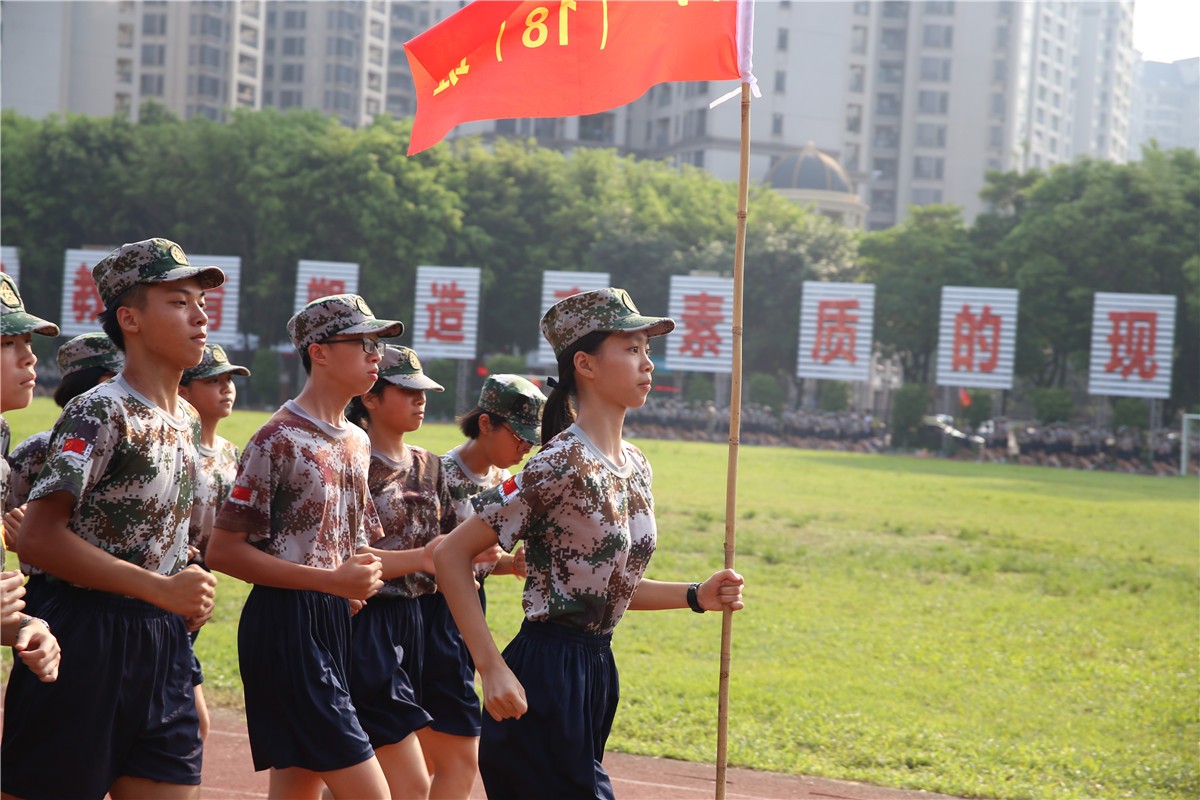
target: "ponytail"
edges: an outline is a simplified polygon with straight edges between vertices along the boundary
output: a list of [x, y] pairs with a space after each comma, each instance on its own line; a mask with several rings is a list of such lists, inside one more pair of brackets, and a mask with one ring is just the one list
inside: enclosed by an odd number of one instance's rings
[[551, 440], [574, 422], [576, 414], [570, 397], [576, 393], [574, 359], [575, 353], [582, 352], [594, 354], [611, 332], [605, 331], [593, 331], [581, 337], [557, 358], [558, 370], [558, 377], [547, 400], [543, 410], [541, 430], [541, 443], [543, 447]]

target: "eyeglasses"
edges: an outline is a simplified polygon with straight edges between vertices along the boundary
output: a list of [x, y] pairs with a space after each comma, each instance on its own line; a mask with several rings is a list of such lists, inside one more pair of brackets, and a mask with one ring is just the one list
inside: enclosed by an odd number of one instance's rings
[[384, 341], [377, 339], [365, 338], [328, 339], [320, 343], [325, 344], [350, 343], [359, 343], [366, 354], [382, 354], [386, 345]]
[[501, 425], [515, 440], [520, 451], [527, 451], [531, 450], [533, 445], [517, 434], [508, 422], [502, 422]]

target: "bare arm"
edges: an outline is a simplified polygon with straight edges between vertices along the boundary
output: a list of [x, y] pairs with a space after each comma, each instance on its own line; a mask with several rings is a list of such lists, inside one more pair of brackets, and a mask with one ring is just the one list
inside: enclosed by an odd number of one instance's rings
[[369, 547], [359, 548], [358, 553], [371, 553], [380, 559], [382, 567], [382, 576], [384, 580], [388, 580], [417, 572], [433, 573], [434, 567], [432, 556], [433, 547], [427, 546], [406, 550], [394, 551]]
[[248, 533], [215, 527], [208, 546], [206, 563], [212, 568], [253, 584], [287, 589], [320, 591], [353, 600], [365, 600], [376, 593], [382, 585], [380, 558], [370, 552], [359, 552], [334, 570], [293, 563], [261, 551], [248, 542]]
[[461, 524], [440, 543], [434, 554], [439, 588], [444, 596], [483, 681], [485, 707], [494, 719], [519, 718], [528, 708], [524, 689], [505, 663], [487, 625], [475, 586], [472, 563], [476, 555], [497, 545], [496, 532], [476, 515]]
[[141, 599], [167, 611], [188, 617], [205, 618], [213, 612], [216, 578], [197, 566], [191, 566], [171, 576], [165, 576], [120, 559], [85, 541], [68, 528], [75, 499], [69, 492], [59, 491], [29, 503], [22, 526], [22, 559], [51, 574], [76, 585]]
[[[742, 576], [732, 570], [721, 570], [699, 585], [697, 600], [704, 609], [713, 611], [722, 610], [727, 605], [734, 611], [743, 609], [742, 590], [744, 583]], [[644, 579], [640, 582], [629, 606], [630, 610], [657, 610], [687, 608], [687, 591], [690, 584], [681, 582], [667, 582]]]

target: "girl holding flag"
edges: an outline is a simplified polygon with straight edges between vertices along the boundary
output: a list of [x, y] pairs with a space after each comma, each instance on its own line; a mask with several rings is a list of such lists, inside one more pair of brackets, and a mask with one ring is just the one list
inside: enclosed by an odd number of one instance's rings
[[[669, 583], [642, 578], [656, 542], [650, 465], [641, 450], [621, 438], [625, 413], [644, 404], [651, 387], [650, 339], [674, 330], [673, 320], [640, 315], [626, 291], [610, 288], [576, 294], [555, 304], [542, 319], [542, 331], [554, 349], [560, 374], [546, 405], [542, 423], [542, 448], [519, 474], [472, 500], [476, 513], [453, 531], [434, 553], [438, 581], [483, 681], [485, 710], [480, 746], [480, 770], [489, 798], [580, 797], [612, 798], [613, 789], [601, 762], [619, 699], [618, 675], [610, 646], [612, 633], [626, 610], [689, 608], [696, 612], [742, 608], [742, 577], [732, 570], [720, 570], [702, 583]], [[508, 551], [524, 541], [528, 571], [523, 601], [526, 620], [502, 656], [489, 633], [474, 585], [471, 563], [475, 555], [497, 545]]]

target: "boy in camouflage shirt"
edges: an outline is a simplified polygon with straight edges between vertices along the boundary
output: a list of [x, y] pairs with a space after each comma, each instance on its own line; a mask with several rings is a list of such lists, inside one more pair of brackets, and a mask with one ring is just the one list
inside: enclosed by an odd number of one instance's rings
[[[36, 357], [31, 348], [32, 334], [55, 336], [60, 331], [56, 325], [27, 312], [10, 276], [0, 273], [0, 413], [26, 407], [31, 401], [36, 379]], [[45, 621], [26, 613], [32, 610], [21, 571], [0, 571], [0, 644], [13, 647], [15, 656], [41, 681], [56, 681], [60, 654], [58, 642]], [[9, 466], [6, 459], [9, 437], [8, 423], [0, 415], [0, 508], [4, 507], [9, 489]], [[0, 570], [5, 551], [15, 541], [21, 514], [6, 515], [0, 527]]]
[[[212, 613], [216, 579], [197, 566], [187, 567], [187, 527], [195, 485], [199, 418], [177, 392], [182, 371], [200, 360], [206, 336], [205, 291], [224, 282], [219, 268], [192, 266], [178, 245], [163, 239], [152, 239], [120, 246], [94, 266], [93, 277], [106, 308], [101, 320], [107, 334], [126, 355], [124, 372], [69, 402], [53, 430], [47, 461], [30, 494], [21, 544], [23, 559], [47, 573], [49, 584], [40, 608], [69, 654], [56, 685], [49, 691], [15, 668], [5, 704], [3, 791], [25, 798], [150, 794], [166, 798], [195, 796], [200, 780], [201, 743], [191, 684], [189, 628], [198, 628]], [[71, 770], [57, 764], [62, 752], [72, 752]]]
[[[542, 319], [542, 331], [555, 350], [560, 374], [542, 415], [542, 448], [518, 475], [473, 498], [475, 514], [445, 539], [434, 556], [440, 584], [483, 678], [485, 709], [478, 762], [489, 798], [568, 797], [613, 798], [612, 785], [601, 763], [617, 705], [620, 685], [609, 641], [626, 609], [691, 608], [695, 611], [742, 608], [740, 575], [722, 569], [702, 583], [666, 583], [643, 578], [657, 539], [649, 463], [639, 449], [621, 438], [626, 411], [643, 406], [651, 388], [650, 338], [673, 330], [671, 319], [642, 316], [623, 289], [603, 289], [573, 295], [552, 306]], [[526, 542], [525, 622], [502, 656], [492, 639], [471, 583], [471, 555], [498, 542], [505, 549]]]
[[376, 319], [360, 296], [347, 294], [321, 298], [308, 304], [288, 322], [288, 333], [309, 376], [302, 390], [267, 421], [246, 446], [230, 495], [219, 512], [207, 554], [209, 566], [255, 584], [240, 617], [238, 644], [252, 754], [256, 770], [270, 769], [271, 797], [316, 797], [325, 783], [337, 797], [374, 798], [388, 796], [388, 760], [377, 759], [351, 698], [349, 684], [351, 615], [382, 587], [382, 578], [398, 574], [393, 554], [368, 547], [384, 535], [366, 483], [371, 449], [365, 432], [347, 421], [342, 413], [352, 396], [369, 390], [379, 375], [381, 337], [396, 337], [404, 330], [401, 322]]

